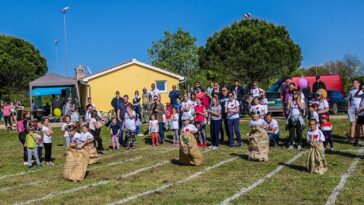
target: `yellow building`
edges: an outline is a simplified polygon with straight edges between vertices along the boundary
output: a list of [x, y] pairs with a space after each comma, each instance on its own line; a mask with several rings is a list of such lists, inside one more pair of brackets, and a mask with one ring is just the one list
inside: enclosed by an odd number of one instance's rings
[[132, 59], [131, 61], [109, 68], [89, 76], [80, 79], [80, 92], [82, 104], [86, 105], [87, 98], [91, 96], [92, 101], [95, 105], [97, 110], [106, 112], [112, 109], [111, 102], [112, 98], [115, 97], [115, 92], [119, 91], [121, 96], [125, 95], [125, 94], [129, 96], [129, 101], [131, 102], [134, 96], [135, 91], [138, 90], [141, 97], [143, 88], [147, 88], [148, 93], [151, 89], [151, 84], [155, 84], [160, 91], [161, 95], [161, 100], [163, 104], [170, 101], [168, 95], [172, 88], [172, 84], [178, 86], [185, 78], [179, 75], [154, 66], [149, 65], [136, 60], [137, 59]]

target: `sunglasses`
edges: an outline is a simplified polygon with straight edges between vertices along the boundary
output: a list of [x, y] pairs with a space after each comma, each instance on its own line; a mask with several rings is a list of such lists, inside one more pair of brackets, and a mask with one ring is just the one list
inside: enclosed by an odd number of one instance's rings
[[228, 90], [222, 90], [224, 92]]

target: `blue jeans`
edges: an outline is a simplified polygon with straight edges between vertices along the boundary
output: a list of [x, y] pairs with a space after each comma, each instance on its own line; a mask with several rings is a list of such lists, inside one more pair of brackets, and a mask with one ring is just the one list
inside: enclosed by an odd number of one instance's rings
[[277, 134], [269, 133], [268, 136], [270, 141], [270, 145], [273, 146], [277, 145], [278, 143], [279, 137], [279, 133]]
[[31, 167], [32, 165], [32, 157], [34, 157], [36, 161], [36, 164], [39, 166], [41, 166], [41, 162], [40, 164], [38, 153], [37, 148], [27, 148], [28, 160], [28, 166]]
[[119, 141], [120, 145], [122, 145], [123, 139], [123, 121], [119, 121], [118, 123], [120, 127], [120, 132]]
[[42, 153], [43, 147], [39, 147], [38, 145], [37, 149], [39, 161], [42, 162]]
[[212, 146], [214, 146], [218, 147], [219, 145], [219, 136], [222, 123], [220, 122], [223, 120], [211, 120], [210, 123], [210, 133]]
[[136, 126], [135, 135], [137, 136], [140, 132], [140, 126]]
[[234, 144], [234, 132], [235, 134], [237, 139], [238, 145], [241, 145], [241, 137], [239, 129], [240, 124], [240, 118], [235, 118], [237, 119], [228, 119], [229, 138], [229, 142], [230, 146], [233, 146]]
[[163, 143], [164, 141], [164, 123], [163, 122], [159, 122], [159, 143]]

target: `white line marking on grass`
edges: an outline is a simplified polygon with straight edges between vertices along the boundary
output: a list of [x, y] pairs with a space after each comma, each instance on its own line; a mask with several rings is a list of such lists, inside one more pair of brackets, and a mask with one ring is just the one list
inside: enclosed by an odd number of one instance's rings
[[101, 164], [101, 165], [89, 168], [88, 171], [94, 170], [100, 168], [112, 166], [120, 164], [127, 162], [131, 162], [139, 160], [143, 158], [144, 157], [140, 156], [134, 158], [122, 160], [116, 162], [112, 162], [105, 165]]
[[347, 170], [341, 177], [339, 183], [334, 189], [330, 195], [326, 203], [326, 205], [334, 205], [338, 196], [340, 192], [344, 187], [346, 182], [351, 175], [352, 175], [356, 168], [362, 156], [359, 156], [364, 152], [364, 148], [362, 148], [357, 152], [358, 154], [358, 156], [355, 158], [354, 159], [351, 164]]
[[139, 193], [120, 200], [115, 202], [109, 203], [108, 205], [122, 204], [140, 198], [140, 197], [154, 193], [163, 191], [163, 190], [173, 186], [174, 185], [178, 185], [186, 182], [198, 177], [203, 174], [222, 165], [232, 161], [238, 159], [238, 157], [234, 157], [227, 160], [222, 161], [212, 166], [210, 166], [190, 176], [183, 179], [179, 180], [174, 183], [170, 183], [157, 188], [158, 189], [148, 190], [149, 191]]
[[[104, 180], [99, 182], [90, 184], [75, 188], [63, 191], [50, 193], [44, 196], [39, 198], [26, 201], [18, 203], [14, 203], [17, 204], [21, 205], [25, 204], [29, 204], [40, 201], [46, 200], [52, 198], [56, 196], [65, 195], [63, 194], [73, 193], [78, 191], [96, 187], [103, 185], [105, 185], [111, 182], [111, 180]], [[135, 175], [141, 172], [146, 171], [153, 168], [164, 165], [164, 164], [168, 163], [168, 161], [164, 161], [151, 166], [150, 166], [142, 168], [126, 174], [120, 176], [117, 178], [122, 178], [124, 179]]]
[[243, 187], [239, 192], [237, 192], [232, 196], [227, 198], [219, 204], [222, 205], [226, 205], [230, 203], [232, 201], [239, 198], [240, 197], [253, 189], [259, 185], [263, 183], [268, 179], [269, 179], [275, 175], [282, 170], [285, 166], [290, 164], [302, 156], [305, 152], [301, 152], [288, 161], [283, 165], [281, 165], [277, 166], [277, 168], [263, 177], [259, 179], [255, 182], [247, 187]]
[[28, 171], [24, 171], [12, 174], [8, 174], [6, 175], [0, 176], [0, 180], [3, 179], [16, 176], [22, 176], [24, 175], [33, 173], [38, 172], [44, 170], [52, 169], [58, 167], [62, 166], [61, 165], [57, 165], [52, 167], [48, 167], [45, 169], [37, 169]]

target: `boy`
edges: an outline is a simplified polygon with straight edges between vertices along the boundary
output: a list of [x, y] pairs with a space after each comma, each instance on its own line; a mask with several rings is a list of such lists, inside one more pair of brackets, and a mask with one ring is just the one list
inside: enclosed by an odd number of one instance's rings
[[32, 157], [34, 157], [36, 161], [37, 166], [40, 167], [41, 167], [41, 162], [40, 164], [37, 148], [37, 143], [38, 134], [34, 132], [34, 127], [30, 126], [29, 127], [29, 132], [26, 136], [25, 142], [24, 146], [27, 147], [28, 159], [28, 167], [31, 168], [32, 166]]
[[127, 149], [131, 149], [129, 148], [135, 149], [136, 147], [136, 136], [135, 138], [136, 122], [135, 123], [136, 112], [132, 110], [134, 109], [130, 103], [127, 107], [127, 111], [125, 114], [125, 119], [126, 137], [126, 145]]
[[278, 145], [279, 135], [279, 126], [277, 121], [272, 117], [272, 113], [268, 113], [266, 116], [267, 126], [267, 131], [271, 146], [276, 146]]

